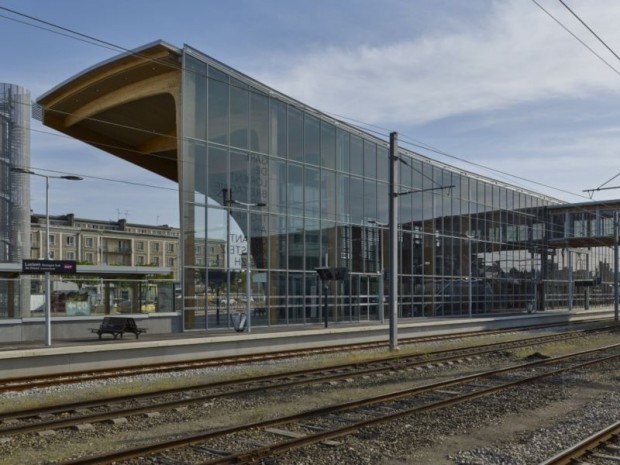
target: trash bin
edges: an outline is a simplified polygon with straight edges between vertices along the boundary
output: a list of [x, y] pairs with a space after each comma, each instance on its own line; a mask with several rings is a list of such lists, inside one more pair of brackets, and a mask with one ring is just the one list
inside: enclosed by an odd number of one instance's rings
[[232, 315], [231, 313], [231, 318], [233, 327], [237, 332], [241, 332], [245, 331], [247, 318], [246, 314], [242, 313], [233, 313]]

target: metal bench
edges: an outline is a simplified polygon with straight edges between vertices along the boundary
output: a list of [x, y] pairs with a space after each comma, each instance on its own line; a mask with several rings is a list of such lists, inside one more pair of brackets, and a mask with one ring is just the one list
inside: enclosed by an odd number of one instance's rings
[[133, 318], [125, 317], [104, 317], [99, 327], [100, 328], [88, 328], [93, 333], [98, 334], [100, 340], [103, 334], [112, 334], [115, 340], [120, 335], [121, 339], [126, 331], [132, 333], [138, 338], [140, 334], [147, 331], [146, 328], [139, 328]]

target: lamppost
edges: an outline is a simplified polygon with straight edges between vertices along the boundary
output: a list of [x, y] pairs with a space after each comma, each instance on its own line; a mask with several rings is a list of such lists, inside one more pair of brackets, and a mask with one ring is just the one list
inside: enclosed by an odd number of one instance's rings
[[247, 216], [246, 219], [246, 244], [247, 242], [246, 250], [247, 257], [246, 270], [246, 316], [248, 332], [251, 332], [251, 306], [250, 302], [251, 298], [251, 252], [250, 245], [251, 241], [250, 226], [250, 208], [265, 207], [267, 203], [247, 203], [236, 200], [231, 200], [231, 203], [245, 207]]
[[380, 269], [378, 273], [379, 275], [379, 306], [380, 318], [381, 324], [384, 324], [384, 318], [385, 320], [384, 311], [384, 266], [383, 249], [383, 245], [382, 240], [383, 232], [380, 228], [389, 226], [388, 224], [379, 222], [376, 220], [368, 220], [368, 223], [373, 224], [377, 226], [377, 230], [380, 231], [379, 241], [378, 242], [380, 250]]
[[[58, 176], [44, 175], [24, 168], [12, 167], [10, 171], [37, 176], [45, 178], [46, 182], [45, 210], [46, 212], [46, 237], [45, 260], [50, 260], [50, 237], [49, 204], [49, 179], [60, 179], [76, 181], [84, 179], [82, 177], [69, 175]], [[45, 276], [45, 346], [52, 346], [51, 333], [51, 292], [50, 273], [46, 271]]]

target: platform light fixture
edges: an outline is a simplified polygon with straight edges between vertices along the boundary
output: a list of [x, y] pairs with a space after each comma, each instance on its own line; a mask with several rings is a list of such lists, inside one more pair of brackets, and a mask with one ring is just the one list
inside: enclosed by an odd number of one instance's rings
[[[46, 226], [46, 243], [44, 260], [50, 260], [50, 231], [49, 208], [49, 183], [50, 179], [61, 179], [73, 181], [79, 181], [84, 179], [82, 177], [71, 175], [65, 175], [57, 176], [41, 174], [29, 169], [18, 167], [11, 167], [12, 172], [31, 175], [45, 178], [46, 187], [45, 204]], [[45, 276], [45, 346], [52, 346], [51, 327], [51, 290], [50, 273], [46, 271]]]

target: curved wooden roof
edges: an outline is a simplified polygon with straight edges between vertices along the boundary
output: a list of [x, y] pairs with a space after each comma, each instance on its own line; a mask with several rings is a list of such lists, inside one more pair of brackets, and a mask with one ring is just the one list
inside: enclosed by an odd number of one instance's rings
[[142, 47], [99, 64], [69, 79], [39, 98], [38, 102], [43, 108], [43, 123], [61, 132], [174, 181], [178, 181], [177, 164], [178, 143], [177, 131], [181, 105], [181, 51], [161, 41]]

